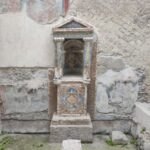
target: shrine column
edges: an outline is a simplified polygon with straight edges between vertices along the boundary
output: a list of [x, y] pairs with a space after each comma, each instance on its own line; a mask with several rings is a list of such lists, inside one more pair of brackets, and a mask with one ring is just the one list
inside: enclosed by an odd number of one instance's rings
[[63, 69], [64, 59], [63, 44], [64, 38], [60, 37], [56, 37], [58, 38], [54, 38], [54, 40], [56, 44], [56, 51], [57, 49], [56, 54], [55, 60], [56, 58], [55, 62], [56, 64], [55, 71], [55, 79], [60, 79], [63, 75], [63, 73], [62, 69], [63, 71], [62, 67]]
[[93, 39], [92, 37], [86, 37], [82, 39], [84, 40], [84, 67], [83, 76], [84, 80], [88, 80], [86, 81], [90, 80], [90, 70], [91, 62], [92, 48], [91, 44]]

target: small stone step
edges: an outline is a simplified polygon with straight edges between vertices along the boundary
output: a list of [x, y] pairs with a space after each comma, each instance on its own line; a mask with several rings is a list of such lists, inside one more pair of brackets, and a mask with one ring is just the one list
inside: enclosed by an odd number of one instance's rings
[[62, 149], [60, 150], [82, 150], [81, 141], [80, 140], [76, 140], [68, 139], [69, 140], [64, 140], [62, 143]]

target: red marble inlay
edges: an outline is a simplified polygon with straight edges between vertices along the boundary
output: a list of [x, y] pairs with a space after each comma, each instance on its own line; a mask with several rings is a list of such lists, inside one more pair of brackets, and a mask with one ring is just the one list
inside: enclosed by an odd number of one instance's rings
[[69, 0], [64, 0], [64, 12], [66, 13], [68, 9], [69, 5]]

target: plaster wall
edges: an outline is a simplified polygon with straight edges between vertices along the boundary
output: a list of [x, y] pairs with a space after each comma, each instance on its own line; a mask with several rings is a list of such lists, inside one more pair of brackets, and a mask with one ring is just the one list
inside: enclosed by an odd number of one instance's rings
[[0, 15], [0, 63], [0, 67], [36, 67], [34, 66], [43, 67], [53, 67], [54, 65], [54, 47], [51, 30], [52, 25], [42, 25], [37, 23], [28, 17], [25, 11], [13, 13], [4, 14]]

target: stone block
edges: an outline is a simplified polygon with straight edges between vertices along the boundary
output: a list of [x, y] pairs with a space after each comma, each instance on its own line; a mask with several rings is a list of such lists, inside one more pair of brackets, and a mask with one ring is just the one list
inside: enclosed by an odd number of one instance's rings
[[64, 140], [71, 139], [77, 139], [82, 141], [83, 142], [92, 142], [93, 138], [93, 128], [90, 117], [89, 115], [79, 115], [75, 116], [69, 115], [54, 115], [51, 122], [50, 129], [50, 142], [54, 143], [56, 142], [60, 143]]
[[0, 0], [0, 13], [15, 12], [16, 12], [21, 10], [21, 0]]
[[124, 145], [124, 144], [128, 144], [128, 138], [127, 137], [123, 132], [119, 131], [112, 131], [112, 140], [115, 144]]
[[82, 150], [81, 141], [79, 140], [74, 140], [68, 139], [70, 140], [64, 140], [62, 143], [62, 149], [60, 150]]

